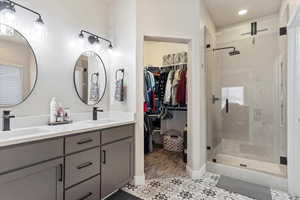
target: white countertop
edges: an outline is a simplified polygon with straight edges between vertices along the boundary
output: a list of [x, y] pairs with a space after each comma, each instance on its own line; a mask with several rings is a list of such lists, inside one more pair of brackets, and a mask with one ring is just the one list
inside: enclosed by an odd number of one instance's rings
[[83, 121], [79, 121], [69, 124], [54, 126], [49, 126], [45, 125], [39, 126], [35, 126], [23, 128], [13, 129], [10, 131], [0, 131], [0, 147], [3, 147], [13, 145], [30, 142], [48, 139], [59, 137], [68, 136], [75, 134], [97, 130], [105, 129], [125, 125], [132, 124], [136, 121], [132, 118], [116, 119], [112, 117], [107, 118], [102, 118], [96, 121], [88, 120]]

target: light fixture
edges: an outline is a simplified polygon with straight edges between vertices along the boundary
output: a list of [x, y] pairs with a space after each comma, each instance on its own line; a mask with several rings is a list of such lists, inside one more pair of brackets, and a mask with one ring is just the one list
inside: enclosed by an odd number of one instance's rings
[[88, 35], [88, 40], [90, 44], [94, 44], [95, 43], [100, 44], [101, 41], [104, 41], [108, 43], [108, 48], [111, 49], [113, 48], [112, 43], [111, 41], [107, 39], [92, 33], [85, 30], [81, 30], [79, 34], [79, 38], [84, 38], [84, 34], [88, 34], [89, 36]]
[[246, 15], [248, 12], [248, 10], [244, 9], [241, 10], [237, 13], [242, 16], [242, 15]]
[[44, 22], [41, 16], [39, 16], [35, 22], [37, 25], [43, 26], [44, 24]]
[[84, 38], [84, 35], [82, 31], [81, 31], [79, 35], [79, 38], [82, 39]]
[[8, 25], [12, 25], [14, 24], [15, 16], [15, 11], [16, 13], [15, 6], [13, 4], [8, 1], [0, 1], [0, 11], [3, 11], [0, 13], [1, 15], [1, 21], [6, 23]]
[[0, 0], [0, 11], [1, 13], [4, 17], [4, 22], [6, 22], [13, 19], [15, 15], [16, 10], [15, 9], [16, 6], [24, 9], [38, 16], [38, 17], [35, 22], [35, 23], [41, 25], [39, 26], [44, 25], [44, 22], [40, 14], [37, 12], [20, 4], [10, 0]]

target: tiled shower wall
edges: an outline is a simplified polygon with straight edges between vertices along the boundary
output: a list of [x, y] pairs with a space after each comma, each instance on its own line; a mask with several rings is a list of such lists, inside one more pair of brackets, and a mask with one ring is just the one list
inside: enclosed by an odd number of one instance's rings
[[[218, 146], [220, 152], [236, 156], [245, 157], [252, 159], [279, 163], [280, 156], [285, 156], [287, 147], [286, 142], [285, 124], [280, 123], [284, 117], [281, 113], [280, 102], [280, 88], [282, 78], [286, 75], [281, 71], [279, 45], [279, 39], [275, 22], [278, 17], [274, 16], [269, 18], [261, 23], [259, 29], [267, 26], [269, 31], [255, 37], [255, 44], [252, 37], [243, 37], [237, 34], [243, 33], [244, 29], [241, 27], [235, 27], [225, 31], [223, 30], [217, 39], [217, 47], [235, 46], [242, 54], [235, 56], [229, 56], [227, 51], [214, 52], [210, 59], [216, 59], [209, 64], [214, 63], [214, 67], [209, 67], [208, 72], [208, 88], [213, 94], [222, 99], [215, 104], [208, 107], [213, 113], [209, 119], [215, 122], [210, 122], [212, 136], [209, 137], [214, 147]], [[230, 102], [229, 107], [229, 112], [225, 113], [225, 97], [229, 97]], [[229, 31], [236, 32], [236, 37], [232, 34], [229, 37]], [[251, 24], [245, 25], [245, 29]], [[269, 25], [265, 22], [269, 20]]]

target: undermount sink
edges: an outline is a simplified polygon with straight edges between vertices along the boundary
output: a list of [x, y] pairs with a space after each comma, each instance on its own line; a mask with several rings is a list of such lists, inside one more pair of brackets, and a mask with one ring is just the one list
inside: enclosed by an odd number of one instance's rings
[[17, 129], [9, 131], [2, 132], [1, 134], [7, 134], [9, 136], [16, 137], [14, 136], [19, 136], [30, 135], [42, 133], [49, 132], [49, 130], [41, 128], [26, 128], [24, 129]]
[[90, 120], [91, 121], [86, 121], [86, 123], [93, 124], [100, 124], [109, 123], [116, 122], [114, 120], [106, 119], [100, 119], [98, 120], [94, 120], [96, 121]]

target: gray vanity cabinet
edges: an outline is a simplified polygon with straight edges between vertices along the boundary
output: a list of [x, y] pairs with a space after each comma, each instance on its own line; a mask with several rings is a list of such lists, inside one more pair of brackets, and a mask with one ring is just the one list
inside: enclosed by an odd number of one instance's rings
[[134, 125], [125, 125], [119, 127], [89, 132], [81, 133], [74, 135], [5, 147], [0, 148], [0, 200], [99, 200], [100, 196], [103, 198], [122, 187], [132, 179], [134, 166]]
[[102, 153], [101, 176], [101, 197], [103, 198], [112, 193], [116, 190], [123, 186], [131, 180], [133, 172], [133, 138], [123, 140], [119, 141], [109, 144], [102, 146]]
[[63, 200], [63, 159], [58, 159], [36, 165], [5, 174], [0, 176], [0, 199], [7, 200]]

